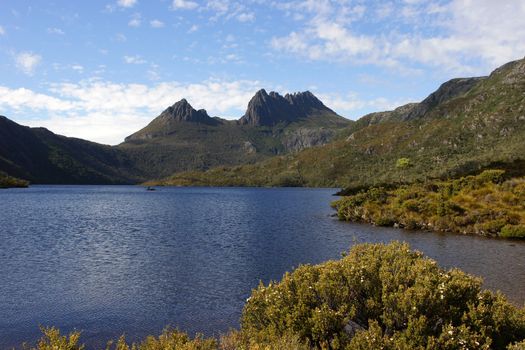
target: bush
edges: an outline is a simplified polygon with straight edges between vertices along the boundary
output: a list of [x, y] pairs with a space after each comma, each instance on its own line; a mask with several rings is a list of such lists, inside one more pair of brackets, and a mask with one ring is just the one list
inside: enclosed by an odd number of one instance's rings
[[[503, 236], [519, 238], [525, 238], [519, 226], [525, 226], [525, 178], [516, 178], [501, 182], [504, 174], [502, 170], [488, 170], [477, 176], [469, 176], [458, 179], [433, 183], [403, 185], [395, 189], [372, 188], [357, 194], [344, 197], [333, 203], [333, 207], [338, 211], [338, 216], [341, 220], [366, 222], [381, 226], [390, 226], [397, 223], [406, 228], [430, 228], [434, 230], [449, 231], [466, 234], [476, 234], [494, 236]], [[512, 225], [502, 232], [502, 228], [507, 225]]]
[[407, 168], [411, 166], [411, 162], [409, 158], [398, 158], [396, 162], [396, 168], [403, 169]]
[[388, 245], [367, 244], [355, 246], [344, 259], [314, 266], [308, 265], [302, 266], [292, 273], [286, 274], [280, 283], [271, 283], [267, 286], [261, 285], [253, 292], [243, 311], [242, 322], [242, 332], [251, 339], [270, 340], [292, 331], [302, 339], [316, 348], [347, 349], [455, 349], [459, 348], [504, 349], [508, 344], [525, 339], [525, 313], [510, 304], [501, 296], [481, 291], [481, 280], [457, 270], [446, 271], [438, 267], [435, 262], [410, 249], [407, 244], [393, 243]]
[[505, 225], [501, 230], [500, 235], [501, 237], [506, 238], [525, 238], [525, 225]]

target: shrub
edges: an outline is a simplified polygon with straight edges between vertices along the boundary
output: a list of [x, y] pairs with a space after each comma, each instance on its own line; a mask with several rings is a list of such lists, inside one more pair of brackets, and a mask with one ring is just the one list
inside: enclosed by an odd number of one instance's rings
[[273, 339], [291, 331], [316, 348], [347, 349], [455, 349], [459, 348], [504, 349], [508, 344], [525, 339], [525, 313], [510, 304], [501, 296], [481, 291], [481, 280], [457, 270], [446, 271], [438, 267], [435, 262], [410, 249], [407, 244], [392, 243], [388, 245], [367, 244], [355, 246], [344, 259], [313, 266], [305, 265], [285, 275], [280, 283], [271, 283], [267, 286], [261, 285], [253, 292], [243, 311], [242, 322], [242, 332], [250, 339]]
[[486, 183], [491, 182], [497, 184], [502, 183], [504, 179], [505, 170], [486, 170], [477, 176], [477, 179], [481, 181], [479, 182]]
[[508, 238], [525, 238], [525, 225], [505, 225], [501, 230], [500, 235], [501, 237]]
[[403, 169], [407, 168], [411, 166], [411, 162], [409, 158], [398, 158], [396, 162], [396, 168]]

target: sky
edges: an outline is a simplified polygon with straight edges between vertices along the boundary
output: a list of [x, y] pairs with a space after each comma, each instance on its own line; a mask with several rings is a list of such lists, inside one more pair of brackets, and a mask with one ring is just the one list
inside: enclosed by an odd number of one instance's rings
[[128, 0], [52, 1], [0, 0], [0, 114], [24, 125], [45, 127], [56, 133], [114, 145], [146, 125], [167, 107], [185, 97], [195, 109], [205, 108], [210, 115], [235, 120], [242, 116], [251, 97], [261, 88], [282, 93], [310, 90], [328, 106], [344, 117], [356, 119], [370, 112], [388, 110], [409, 102], [420, 101], [447, 80], [456, 77], [487, 75], [501, 64], [525, 57], [525, 0], [399, 0], [395, 1], [333, 0], [280, 1], [246, 0]]

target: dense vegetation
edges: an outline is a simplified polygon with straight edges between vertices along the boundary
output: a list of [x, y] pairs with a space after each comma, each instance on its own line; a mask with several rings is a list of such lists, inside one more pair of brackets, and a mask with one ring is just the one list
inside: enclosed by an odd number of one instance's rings
[[[393, 243], [388, 245], [366, 244], [355, 246], [341, 260], [328, 262], [318, 265], [305, 265], [284, 276], [281, 282], [261, 285], [253, 291], [244, 308], [240, 331], [233, 331], [219, 339], [198, 337], [192, 339], [177, 330], [167, 330], [158, 337], [149, 337], [143, 342], [131, 345], [123, 337], [107, 347], [120, 350], [135, 349], [141, 350], [180, 349], [224, 349], [367, 349], [525, 349], [525, 309], [512, 306], [502, 294], [481, 290], [481, 280], [456, 269], [444, 271], [434, 261], [411, 249], [407, 244]], [[37, 346], [38, 350], [79, 350], [79, 332], [62, 337], [56, 329], [44, 329], [44, 336]]]
[[341, 220], [371, 223], [380, 226], [396, 226], [412, 229], [422, 229], [513, 238], [525, 238], [525, 177], [506, 179], [504, 170], [487, 170], [476, 176], [469, 176], [447, 181], [431, 181], [401, 186], [393, 189], [382, 187], [372, 187], [344, 197], [333, 203]]
[[[165, 185], [242, 186], [271, 186], [354, 187], [419, 181], [430, 178], [451, 178], [478, 173], [482, 170], [497, 166], [518, 171], [524, 176], [525, 132], [525, 60], [519, 60], [505, 65], [492, 73], [489, 77], [474, 79], [456, 79], [444, 84], [434, 93], [420, 103], [407, 105], [390, 112], [375, 113], [365, 116], [345, 129], [342, 137], [326, 145], [307, 149], [298, 153], [269, 159], [255, 164], [230, 167], [220, 167], [203, 172], [191, 172], [179, 173], [158, 182]], [[409, 159], [407, 166], [396, 166], [399, 159]]]
[[29, 184], [30, 183], [24, 180], [9, 176], [1, 172], [0, 173], [0, 189], [5, 188], [11, 188], [20, 187], [25, 188], [23, 187], [28, 187]]

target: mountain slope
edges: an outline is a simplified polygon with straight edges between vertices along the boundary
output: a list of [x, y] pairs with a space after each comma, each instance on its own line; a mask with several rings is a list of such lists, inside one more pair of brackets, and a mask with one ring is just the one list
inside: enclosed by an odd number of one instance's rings
[[[525, 60], [518, 60], [507, 64], [494, 71], [490, 76], [481, 78], [456, 79], [446, 83], [421, 103], [403, 106], [393, 111], [367, 115], [345, 129], [346, 138], [339, 139], [326, 145], [305, 150], [296, 154], [278, 157], [257, 164], [231, 168], [219, 168], [208, 171], [176, 174], [162, 183], [167, 184], [234, 185], [284, 185], [349, 187], [396, 182], [410, 182], [431, 177], [451, 177], [478, 172], [482, 169], [496, 165], [517, 172], [524, 172], [525, 141]], [[401, 158], [406, 159], [398, 164]]]
[[55, 134], [44, 128], [31, 128], [20, 125], [0, 115], [0, 169], [10, 175], [25, 179], [35, 183], [60, 184], [111, 184], [132, 183], [144, 179], [134, 169], [133, 165], [124, 153], [114, 148], [79, 139], [69, 138]]
[[142, 173], [149, 178], [161, 178], [177, 171], [202, 170], [221, 165], [237, 165], [257, 162], [276, 155], [294, 152], [310, 147], [327, 143], [334, 138], [339, 131], [352, 122], [341, 117], [327, 107], [310, 92], [299, 93], [283, 97], [275, 92], [268, 93], [260, 89], [250, 101], [245, 115], [237, 121], [232, 121], [209, 117], [205, 110], [196, 110], [184, 99], [165, 110], [146, 127], [130, 136], [117, 148], [127, 154]]

